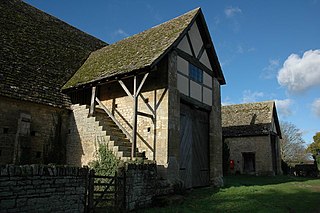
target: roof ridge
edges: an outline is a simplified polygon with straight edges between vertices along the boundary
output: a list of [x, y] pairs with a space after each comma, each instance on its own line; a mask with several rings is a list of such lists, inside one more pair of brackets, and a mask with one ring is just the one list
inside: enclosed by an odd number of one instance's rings
[[222, 106], [223, 107], [237, 106], [248, 105], [263, 104], [268, 104], [266, 103], [272, 104], [270, 103], [275, 103], [275, 100], [269, 100], [265, 101], [253, 102], [242, 103], [234, 104], [230, 104]]

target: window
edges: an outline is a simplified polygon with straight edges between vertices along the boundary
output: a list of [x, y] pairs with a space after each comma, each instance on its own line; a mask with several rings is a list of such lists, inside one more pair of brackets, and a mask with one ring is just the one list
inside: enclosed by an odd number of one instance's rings
[[9, 128], [3, 128], [3, 134], [8, 134], [9, 132]]
[[189, 64], [189, 75], [190, 79], [199, 83], [202, 83], [203, 81], [203, 71], [197, 67], [195, 66], [190, 63]]

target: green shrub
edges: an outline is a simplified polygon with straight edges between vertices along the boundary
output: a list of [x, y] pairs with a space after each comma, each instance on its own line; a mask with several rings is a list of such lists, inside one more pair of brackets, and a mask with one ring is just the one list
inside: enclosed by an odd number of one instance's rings
[[116, 158], [116, 156], [109, 150], [108, 149], [106, 144], [101, 144], [99, 145], [98, 154], [98, 159], [93, 161], [89, 163], [89, 167], [95, 170], [95, 174], [97, 175], [112, 176], [117, 172], [119, 166], [120, 160]]

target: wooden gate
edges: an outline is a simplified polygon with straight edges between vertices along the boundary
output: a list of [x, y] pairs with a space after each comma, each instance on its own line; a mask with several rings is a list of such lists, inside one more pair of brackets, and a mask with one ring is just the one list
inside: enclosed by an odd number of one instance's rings
[[209, 185], [209, 113], [181, 103], [180, 108], [181, 115], [180, 113], [180, 178], [184, 181], [186, 189], [187, 188]]
[[124, 173], [120, 175], [116, 174], [115, 176], [107, 176], [95, 175], [94, 170], [90, 170], [87, 181], [87, 188], [86, 193], [87, 191], [86, 204], [86, 212], [120, 212], [125, 210], [125, 177]]

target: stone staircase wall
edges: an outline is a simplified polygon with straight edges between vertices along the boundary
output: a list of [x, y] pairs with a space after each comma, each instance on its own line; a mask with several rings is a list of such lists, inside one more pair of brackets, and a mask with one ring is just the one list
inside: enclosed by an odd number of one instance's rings
[[110, 150], [112, 150], [116, 157], [120, 159], [125, 161], [130, 159], [131, 151], [131, 144], [129, 140], [125, 135], [107, 115], [103, 112], [99, 112], [97, 111], [95, 117], [88, 117], [89, 111], [88, 107], [85, 105], [80, 105], [76, 104], [71, 106], [72, 112], [69, 123], [69, 133], [67, 137], [67, 164], [78, 166], [89, 165], [87, 164], [97, 158], [97, 151], [99, 147], [99, 144], [106, 144]]

